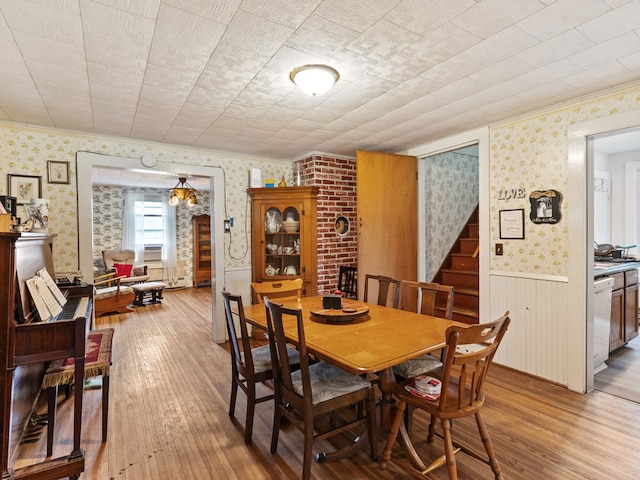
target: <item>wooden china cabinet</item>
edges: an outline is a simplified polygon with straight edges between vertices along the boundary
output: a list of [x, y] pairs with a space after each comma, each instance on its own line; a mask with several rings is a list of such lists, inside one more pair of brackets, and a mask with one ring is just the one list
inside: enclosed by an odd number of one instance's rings
[[194, 287], [198, 288], [201, 284], [210, 285], [211, 279], [211, 240], [210, 215], [202, 214], [204, 215], [196, 215], [192, 217], [193, 225], [193, 279]]
[[317, 201], [318, 187], [305, 186], [303, 187], [249, 188], [248, 192], [252, 200], [251, 211], [252, 245], [252, 281], [259, 282], [300, 277], [304, 280], [303, 294], [307, 296], [317, 294]]

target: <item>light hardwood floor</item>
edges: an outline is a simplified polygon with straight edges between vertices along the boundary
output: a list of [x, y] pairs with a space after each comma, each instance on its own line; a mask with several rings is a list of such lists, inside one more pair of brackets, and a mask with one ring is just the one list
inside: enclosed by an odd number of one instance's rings
[[[162, 305], [138, 308], [133, 313], [102, 318], [98, 325], [115, 327], [108, 442], [100, 444], [100, 390], [86, 390], [85, 395], [84, 424], [82, 445], [86, 452], [86, 469], [81, 478], [95, 480], [244, 479], [298, 479], [301, 471], [302, 437], [296, 429], [289, 429], [281, 434], [278, 455], [269, 454], [272, 404], [264, 403], [257, 406], [252, 446], [244, 445], [241, 424], [244, 420], [245, 397], [240, 393], [237, 410], [240, 421], [231, 421], [227, 414], [230, 386], [230, 364], [227, 351], [211, 341], [210, 289], [166, 291]], [[563, 388], [496, 365], [490, 376], [484, 414], [505, 479], [634, 479], [640, 477], [640, 457], [637, 453], [640, 442], [640, 405], [600, 392], [580, 396]], [[392, 479], [408, 477], [392, 464], [383, 472], [370, 460], [365, 448], [351, 458], [330, 464], [313, 464], [312, 479]], [[62, 401], [59, 410], [54, 456], [68, 453], [72, 444], [71, 428], [68, 421], [72, 401]], [[493, 478], [489, 467], [463, 454], [458, 454], [459, 479], [480, 480]], [[414, 434], [420, 451], [427, 459], [443, 452], [441, 442], [425, 444], [426, 417], [418, 412], [414, 418]], [[44, 459], [44, 432], [31, 432], [16, 466]], [[475, 446], [475, 424], [462, 420], [454, 423], [454, 438], [472, 438]], [[446, 468], [436, 471], [437, 479], [447, 479]], [[378, 446], [384, 445], [381, 431]], [[394, 455], [402, 455], [396, 447]]]
[[594, 376], [594, 388], [602, 392], [640, 403], [640, 383], [638, 380], [640, 377], [640, 336], [636, 338], [616, 351], [612, 353], [606, 363], [609, 366]]

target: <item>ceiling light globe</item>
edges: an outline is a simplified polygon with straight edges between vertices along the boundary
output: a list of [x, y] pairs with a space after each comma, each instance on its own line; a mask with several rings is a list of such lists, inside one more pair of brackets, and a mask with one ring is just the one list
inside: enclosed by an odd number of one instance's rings
[[339, 78], [339, 73], [331, 67], [326, 65], [304, 65], [306, 66], [298, 67], [290, 72], [290, 80], [294, 83], [305, 93], [312, 96], [322, 95], [328, 91]]

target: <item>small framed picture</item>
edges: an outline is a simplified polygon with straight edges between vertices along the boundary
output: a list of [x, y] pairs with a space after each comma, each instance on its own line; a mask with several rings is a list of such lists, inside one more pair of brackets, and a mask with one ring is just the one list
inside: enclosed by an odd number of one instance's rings
[[41, 198], [42, 194], [41, 185], [41, 176], [33, 176], [8, 174], [8, 191], [9, 195], [15, 197], [17, 205], [21, 205], [28, 204], [32, 198]]
[[47, 161], [48, 170], [48, 183], [55, 184], [70, 184], [69, 173], [69, 162], [59, 161]]
[[499, 215], [500, 239], [524, 239], [524, 209], [514, 209], [510, 210], [500, 210]]

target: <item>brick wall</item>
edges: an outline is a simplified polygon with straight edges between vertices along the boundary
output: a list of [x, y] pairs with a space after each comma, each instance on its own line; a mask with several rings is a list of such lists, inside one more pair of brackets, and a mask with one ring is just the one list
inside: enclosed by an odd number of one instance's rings
[[[303, 175], [303, 185], [320, 186], [317, 200], [318, 258], [318, 294], [324, 294], [337, 287], [339, 265], [357, 265], [356, 171], [356, 159], [338, 158], [316, 154], [297, 162], [302, 165]], [[335, 221], [338, 216], [343, 216], [347, 218], [350, 224], [349, 231], [343, 236], [338, 235], [335, 230]]]

